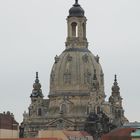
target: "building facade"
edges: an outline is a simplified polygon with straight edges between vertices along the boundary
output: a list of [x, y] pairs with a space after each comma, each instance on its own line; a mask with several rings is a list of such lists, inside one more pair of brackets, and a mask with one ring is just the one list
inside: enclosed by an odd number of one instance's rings
[[100, 112], [104, 112], [108, 117], [110, 122], [117, 126], [121, 126], [127, 120], [124, 115], [124, 110], [122, 106], [122, 99], [120, 93], [120, 89], [117, 82], [117, 77], [115, 74], [115, 79], [112, 88], [112, 93], [108, 101], [105, 100], [106, 96], [104, 90], [104, 74], [100, 63], [99, 56], [95, 56], [88, 48], [88, 42], [86, 36], [86, 24], [87, 20], [85, 16], [85, 12], [78, 2], [78, 0], [75, 0], [75, 4], [70, 8], [68, 17], [67, 18], [67, 36], [64, 51], [60, 55], [55, 57], [55, 62], [54, 62], [50, 76], [50, 90], [49, 94], [48, 99], [44, 99], [38, 77], [38, 73], [36, 73], [36, 78], [31, 95], [31, 103], [28, 109], [28, 112], [24, 114], [23, 122], [25, 127], [25, 136], [36, 136], [36, 133], [40, 130], [64, 130], [84, 130], [85, 122], [90, 113], [93, 112], [97, 114]]
[[18, 138], [19, 134], [18, 128], [18, 124], [13, 115], [13, 114], [8, 111], [9, 112], [4, 113], [6, 112], [0, 113], [0, 138]]
[[134, 132], [131, 133], [132, 140], [140, 140], [140, 128], [138, 129]]

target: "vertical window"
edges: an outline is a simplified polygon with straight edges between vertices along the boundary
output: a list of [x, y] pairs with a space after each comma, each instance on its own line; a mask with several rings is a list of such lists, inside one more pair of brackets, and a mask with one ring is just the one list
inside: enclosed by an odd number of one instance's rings
[[85, 39], [86, 35], [86, 28], [85, 23], [82, 24], [83, 32], [83, 36]]
[[97, 114], [100, 114], [101, 109], [100, 108], [98, 105], [97, 110]]
[[87, 115], [91, 114], [90, 113], [90, 108], [91, 107], [87, 106]]
[[72, 28], [72, 35], [73, 37], [77, 37], [78, 35], [78, 29], [77, 24], [78, 23], [74, 22], [71, 24]]
[[62, 113], [66, 113], [67, 107], [66, 109], [66, 104], [62, 104], [60, 107], [60, 112]]
[[38, 116], [42, 116], [42, 109], [40, 107], [38, 110]]

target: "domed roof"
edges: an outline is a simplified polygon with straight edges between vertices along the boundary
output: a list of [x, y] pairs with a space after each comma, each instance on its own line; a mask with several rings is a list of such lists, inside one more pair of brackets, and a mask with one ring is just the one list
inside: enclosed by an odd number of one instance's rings
[[[86, 19], [84, 15], [84, 11], [80, 6], [78, 3], [78, 0], [75, 0], [75, 4], [73, 6], [69, 11], [69, 16], [72, 17], [81, 17], [81, 18], [80, 22], [78, 18], [70, 18], [70, 20], [68, 20], [68, 35], [66, 44], [66, 48], [62, 53], [60, 56], [56, 56], [55, 58], [55, 62], [52, 69], [51, 73], [50, 84], [50, 95], [53, 96], [64, 95], [68, 96], [69, 95], [74, 96], [78, 95], [79, 97], [79, 94], [83, 96], [83, 95], [88, 96], [91, 91], [95, 90], [93, 87], [93, 82], [98, 83], [98, 86], [101, 94], [104, 96], [104, 75], [101, 66], [99, 62], [99, 57], [97, 56], [95, 57], [88, 49], [88, 43], [86, 39]], [[74, 23], [72, 22], [76, 22], [79, 30], [77, 31], [76, 30], [76, 28], [73, 28], [71, 23]], [[97, 78], [98, 79], [94, 79], [95, 73]], [[81, 20], [84, 24], [81, 25]], [[75, 36], [76, 32], [78, 36]]]
[[104, 91], [103, 86], [104, 88], [104, 78], [101, 66], [99, 62], [99, 57], [95, 57], [89, 50], [85, 48], [83, 49], [74, 48], [72, 49], [66, 49], [60, 56], [56, 56], [55, 58], [55, 62], [52, 69], [51, 73], [50, 84], [50, 95], [69, 94], [69, 95], [74, 94], [74, 95], [81, 94], [85, 94], [89, 93], [91, 88], [94, 75], [96, 70], [97, 79], [99, 83], [100, 90]]
[[78, 4], [78, 0], [76, 0], [75, 4], [73, 6], [69, 11], [69, 17], [83, 17], [84, 15], [84, 11], [82, 7]]

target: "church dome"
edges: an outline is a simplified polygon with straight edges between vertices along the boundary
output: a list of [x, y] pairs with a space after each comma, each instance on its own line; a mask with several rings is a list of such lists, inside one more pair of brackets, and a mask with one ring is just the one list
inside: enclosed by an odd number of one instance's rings
[[[70, 96], [83, 95], [87, 96], [93, 88], [93, 84], [94, 82], [99, 84], [100, 89], [99, 90], [101, 91], [100, 94], [104, 94], [104, 77], [103, 72], [101, 66], [99, 62], [99, 58], [97, 55], [96, 57], [89, 51], [88, 47], [88, 43], [86, 37], [86, 23], [87, 19], [84, 15], [84, 11], [80, 6], [78, 3], [78, 0], [75, 0], [75, 4], [73, 6], [69, 11], [69, 15], [67, 19], [68, 29], [68, 34], [66, 42], [66, 48], [62, 53], [60, 56], [56, 56], [55, 58], [55, 62], [52, 69], [51, 73], [50, 84], [50, 95], [55, 96], [59, 96], [57, 95], [64, 96]], [[94, 77], [96, 73], [97, 81], [94, 81]], [[77, 17], [75, 18], [72, 17]]]
[[69, 17], [80, 17], [84, 16], [84, 11], [82, 7], [78, 4], [78, 1], [76, 1], [72, 8], [69, 10]]
[[104, 88], [104, 79], [102, 70], [101, 66], [99, 62], [99, 58], [98, 56], [96, 57], [86, 48], [67, 48], [60, 56], [56, 56], [55, 58], [55, 62], [52, 69], [51, 73], [50, 84], [50, 95], [58, 95], [67, 94], [71, 95], [72, 94], [76, 95], [80, 93], [81, 94], [86, 94], [90, 92], [92, 85], [93, 78], [96, 70], [97, 81], [99, 82], [99, 86], [101, 87], [100, 91], [104, 91], [103, 86]]

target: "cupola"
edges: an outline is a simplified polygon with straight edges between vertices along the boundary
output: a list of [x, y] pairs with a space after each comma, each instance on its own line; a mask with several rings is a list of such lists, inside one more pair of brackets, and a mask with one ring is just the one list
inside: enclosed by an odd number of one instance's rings
[[75, 0], [75, 4], [73, 6], [69, 11], [69, 17], [83, 17], [85, 12], [84, 12], [83, 8], [79, 5], [78, 0]]
[[88, 44], [86, 36], [86, 22], [87, 20], [85, 16], [84, 17], [84, 13], [85, 13], [83, 9], [78, 2], [78, 0], [75, 0], [75, 3], [71, 9], [70, 7], [68, 18], [67, 16], [68, 34], [66, 42], [66, 48], [87, 48], [88, 46]]

